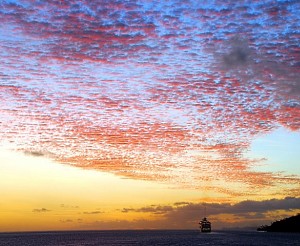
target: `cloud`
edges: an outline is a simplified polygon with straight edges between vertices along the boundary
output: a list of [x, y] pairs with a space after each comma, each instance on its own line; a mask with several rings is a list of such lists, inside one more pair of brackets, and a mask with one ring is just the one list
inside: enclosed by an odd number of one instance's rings
[[[11, 3], [6, 1], [1, 3], [0, 20], [2, 24], [0, 30], [0, 50], [4, 61], [0, 65], [0, 97], [5, 99], [0, 102], [1, 144], [20, 150], [27, 150], [27, 154], [40, 157], [45, 153], [56, 153], [49, 157], [61, 162], [85, 168], [91, 168], [137, 179], [155, 180], [191, 188], [203, 187], [233, 196], [250, 195], [259, 191], [281, 186], [282, 182], [290, 183], [289, 188], [281, 189], [282, 194], [296, 195], [299, 182], [299, 177], [269, 172], [255, 172], [253, 167], [261, 164], [262, 160], [247, 158], [247, 152], [256, 137], [269, 133], [280, 126], [295, 131], [300, 129], [299, 117], [298, 34], [299, 19], [295, 2], [277, 3], [275, 9], [270, 9], [269, 1], [229, 5], [224, 2], [215, 7], [208, 2], [199, 6], [189, 0], [156, 3], [128, 1], [71, 1]], [[224, 189], [221, 183], [240, 183], [244, 194], [236, 188]]]
[[129, 213], [151, 213], [155, 215], [155, 219], [142, 219], [128, 220], [124, 219], [120, 220], [105, 221], [81, 222], [80, 227], [87, 229], [122, 229], [126, 228], [131, 229], [163, 229], [167, 228], [172, 229], [197, 229], [199, 226], [199, 221], [204, 215], [204, 207], [206, 206], [207, 214], [206, 214], [211, 222], [214, 230], [222, 229], [241, 228], [248, 228], [255, 229], [262, 224], [268, 224], [276, 220], [294, 215], [300, 211], [300, 198], [296, 197], [287, 197], [282, 199], [275, 199], [256, 201], [247, 200], [233, 204], [227, 203], [200, 203], [180, 202], [169, 206], [153, 205], [147, 207], [135, 208], [124, 208], [122, 212]]
[[159, 206], [151, 205], [153, 206], [144, 207], [136, 209], [128, 208], [124, 208], [122, 209], [122, 213], [134, 212], [141, 213], [146, 213], [161, 214], [165, 214], [171, 211], [173, 211], [173, 207], [171, 206]]
[[178, 211], [196, 211], [201, 212], [206, 206], [207, 210], [207, 214], [210, 215], [227, 214], [225, 213], [234, 214], [240, 214], [256, 212], [260, 213], [264, 213], [275, 210], [287, 210], [300, 209], [300, 198], [292, 197], [287, 197], [283, 199], [273, 199], [260, 201], [248, 200], [242, 201], [235, 204], [225, 203], [189, 203], [188, 205], [179, 207], [175, 210], [174, 208], [175, 214], [177, 210]]
[[248, 200], [239, 202], [235, 204], [225, 203], [203, 203], [195, 204], [191, 203], [176, 210], [182, 212], [194, 211], [203, 212], [205, 206], [207, 209], [207, 215], [229, 214], [233, 214], [237, 215], [239, 214], [256, 213], [265, 213], [270, 211], [279, 210], [293, 210], [300, 209], [300, 198], [294, 197], [287, 197], [283, 199], [273, 199], [260, 201]]
[[43, 213], [50, 212], [52, 211], [45, 208], [41, 208], [39, 209], [33, 209], [32, 212], [37, 213]]
[[37, 151], [29, 151], [27, 150], [23, 152], [27, 155], [28, 155], [36, 157], [40, 157], [44, 156], [44, 153]]
[[105, 213], [101, 211], [96, 210], [98, 211], [95, 211], [83, 212], [83, 214], [92, 215]]
[[[98, 8], [104, 4], [103, 1], [91, 2], [82, 2], [78, 4], [74, 1], [69, 1], [64, 4], [59, 4], [55, 2], [44, 3], [40, 3], [38, 7], [32, 8], [33, 3], [29, 2], [25, 4], [3, 3], [3, 12], [1, 12], [0, 19], [5, 23], [15, 22], [15, 30], [38, 39], [44, 39], [44, 50], [38, 50], [38, 54], [55, 58], [72, 59], [79, 60], [104, 61], [109, 59], [109, 57], [116, 57], [121, 56], [121, 52], [140, 49], [148, 49], [147, 45], [140, 45], [140, 42], [145, 39], [145, 35], [150, 36], [156, 27], [152, 23], [147, 21], [146, 17], [141, 13], [139, 5], [133, 2], [121, 3], [117, 1], [112, 1], [108, 6], [106, 2], [105, 8]], [[47, 15], [43, 14], [46, 10]], [[101, 19], [97, 18], [101, 15]]]
[[300, 198], [294, 197], [287, 197], [283, 199], [273, 199], [261, 201], [247, 201], [239, 202], [238, 204], [234, 205], [233, 209], [236, 211], [259, 212], [265, 212], [273, 210], [285, 210], [296, 209], [300, 209]]
[[[208, 216], [213, 222], [214, 228], [231, 227], [235, 227], [240, 226], [244, 227], [251, 226], [256, 226], [285, 216], [289, 216], [299, 212], [300, 210], [300, 198], [296, 197], [287, 197], [283, 199], [274, 199], [258, 201], [246, 200], [234, 204], [226, 203], [176, 203], [171, 206], [157, 206], [153, 205], [149, 207], [145, 207], [134, 209], [124, 209], [123, 212], [143, 212], [164, 215], [155, 223], [158, 225], [168, 225], [168, 228], [195, 228], [201, 217]], [[147, 222], [145, 222], [145, 226], [147, 226]], [[225, 221], [226, 226], [223, 225]]]
[[64, 204], [60, 204], [60, 207], [66, 209], [79, 209], [79, 206], [75, 205]]
[[247, 41], [237, 36], [233, 38], [226, 42], [227, 47], [222, 48], [226, 50], [222, 52], [223, 54], [223, 62], [225, 66], [230, 67], [235, 67], [244, 65], [249, 62], [250, 58], [250, 49], [247, 44]]

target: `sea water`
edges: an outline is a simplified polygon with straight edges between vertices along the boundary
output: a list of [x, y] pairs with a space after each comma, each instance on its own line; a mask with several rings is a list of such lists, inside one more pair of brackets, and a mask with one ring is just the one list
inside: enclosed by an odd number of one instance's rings
[[127, 231], [91, 231], [45, 232], [4, 233], [0, 233], [0, 246], [29, 246], [33, 245], [42, 246], [61, 246], [106, 245], [110, 246], [114, 245], [143, 245], [147, 246], [172, 245], [184, 246], [201, 245], [251, 245], [255, 246], [260, 245], [281, 245], [300, 245], [300, 233], [273, 233], [250, 231], [220, 231], [209, 233], [202, 233], [198, 231], [181, 231], [167, 230], [163, 231], [155, 230], [145, 231], [147, 230]]

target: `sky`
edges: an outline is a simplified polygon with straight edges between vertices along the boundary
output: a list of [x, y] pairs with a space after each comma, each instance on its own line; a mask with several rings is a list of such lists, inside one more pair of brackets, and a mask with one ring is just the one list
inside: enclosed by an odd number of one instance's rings
[[0, 231], [140, 229], [197, 229], [199, 220], [207, 215], [214, 228], [254, 227], [300, 213], [300, 3], [296, 0], [231, 1], [157, 0], [94, 0], [50, 0], [1, 0], [0, 5], [0, 184]]

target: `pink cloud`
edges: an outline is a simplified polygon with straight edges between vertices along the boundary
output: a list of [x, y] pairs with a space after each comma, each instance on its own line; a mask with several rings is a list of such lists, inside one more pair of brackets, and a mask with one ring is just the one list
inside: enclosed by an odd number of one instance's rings
[[[150, 7], [145, 3], [111, 1], [104, 6], [102, 1], [53, 1], [32, 7], [33, 1], [27, 1], [23, 4], [13, 4], [3, 3], [0, 18], [2, 24], [1, 33], [9, 32], [10, 36], [1, 36], [0, 52], [4, 54], [1, 64], [0, 108], [3, 138], [15, 144], [17, 149], [33, 151], [38, 147], [52, 154], [57, 160], [75, 165], [115, 172], [119, 174], [142, 179], [181, 180], [185, 186], [189, 177], [183, 173], [177, 174], [175, 169], [196, 170], [194, 180], [220, 174], [224, 180], [231, 180], [255, 187], [270, 187], [285, 179], [295, 186], [297, 177], [250, 171], [252, 166], [258, 164], [260, 160], [251, 160], [244, 157], [253, 139], [260, 134], [268, 133], [280, 125], [295, 131], [299, 131], [299, 65], [298, 34], [291, 31], [286, 34], [277, 34], [286, 29], [286, 24], [276, 17], [280, 12], [287, 21], [296, 17], [285, 5], [272, 9], [267, 4], [248, 6], [194, 6], [192, 1], [178, 2], [171, 7], [164, 3]], [[267, 30], [261, 27], [260, 17], [271, 18]], [[207, 156], [198, 157], [203, 151]], [[212, 170], [203, 170], [209, 165]], [[266, 9], [266, 14], [259, 9]]]

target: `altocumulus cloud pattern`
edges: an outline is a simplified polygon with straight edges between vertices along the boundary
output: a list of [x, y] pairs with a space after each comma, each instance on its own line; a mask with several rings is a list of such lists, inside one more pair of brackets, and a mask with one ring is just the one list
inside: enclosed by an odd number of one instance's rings
[[150, 1], [146, 0], [134, 1], [105, 0], [87, 1], [83, 0], [23, 1], [3, 0], [0, 4], [0, 121], [1, 145], [38, 156], [44, 155], [64, 163], [87, 168], [97, 169], [139, 179], [170, 181], [183, 186], [199, 186], [202, 180], [210, 181], [216, 175], [223, 181], [243, 181], [251, 188], [269, 187], [274, 183], [299, 183], [299, 178], [251, 170], [259, 161], [245, 157], [252, 140], [257, 136], [282, 126], [296, 132], [300, 127], [300, 75], [300, 43], [300, 1], [196, 1], [192, 0]]

